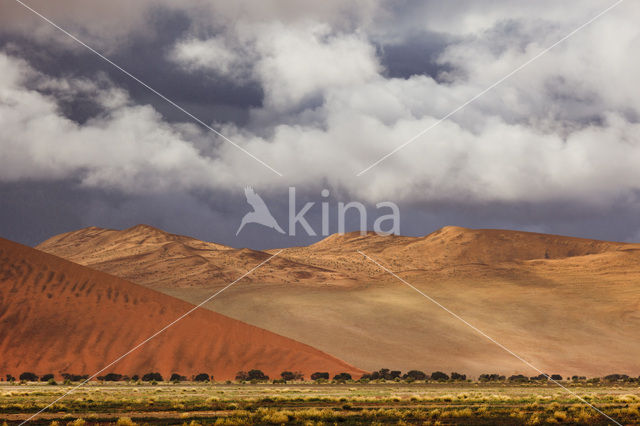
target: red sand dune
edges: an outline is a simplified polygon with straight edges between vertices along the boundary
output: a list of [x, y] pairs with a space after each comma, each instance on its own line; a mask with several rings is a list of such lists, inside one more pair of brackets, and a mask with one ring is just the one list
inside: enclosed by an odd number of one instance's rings
[[[192, 308], [191, 304], [104, 273], [87, 268], [49, 254], [0, 238], [0, 374], [18, 375], [28, 370], [37, 374], [55, 373], [93, 374]], [[300, 371], [307, 376], [316, 371], [326, 371], [332, 374], [344, 371], [356, 375], [362, 371], [309, 346], [208, 310], [198, 309], [102, 374], [113, 372], [130, 375], [159, 371], [165, 378], [174, 372], [189, 376], [202, 372], [213, 374], [216, 379], [232, 379], [239, 370], [260, 369], [273, 378], [285, 370]]]

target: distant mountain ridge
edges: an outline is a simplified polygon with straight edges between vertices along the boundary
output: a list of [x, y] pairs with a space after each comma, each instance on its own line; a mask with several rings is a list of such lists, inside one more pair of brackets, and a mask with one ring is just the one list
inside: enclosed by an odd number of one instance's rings
[[[356, 283], [361, 277], [361, 273], [354, 270], [362, 268], [372, 274], [381, 274], [380, 269], [370, 263], [364, 265], [358, 251], [378, 255], [380, 261], [388, 261], [405, 269], [422, 269], [429, 270], [457, 265], [490, 264], [529, 261], [539, 259], [550, 260], [640, 249], [640, 244], [620, 243], [527, 232], [489, 229], [476, 230], [452, 226], [448, 226], [422, 237], [384, 236], [372, 232], [362, 235], [358, 232], [332, 235], [310, 246], [285, 248], [278, 259], [251, 277], [248, 281], [295, 282], [325, 282]], [[239, 249], [169, 233], [147, 225], [138, 225], [121, 231], [91, 227], [55, 236], [39, 244], [36, 248], [84, 265], [150, 286], [159, 285], [165, 280], [159, 274], [166, 268], [166, 273], [176, 274], [176, 268], [189, 268], [172, 285], [189, 287], [227, 281], [244, 272], [251, 263], [266, 258], [278, 250], [263, 250]], [[145, 271], [152, 271], [149, 276]]]

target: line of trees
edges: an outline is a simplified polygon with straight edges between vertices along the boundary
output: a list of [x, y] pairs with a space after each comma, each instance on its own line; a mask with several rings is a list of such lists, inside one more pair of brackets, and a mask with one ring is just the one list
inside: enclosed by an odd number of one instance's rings
[[[354, 379], [350, 374], [345, 372], [334, 375], [331, 379], [336, 382], [343, 382], [355, 380], [365, 382], [378, 380], [411, 382], [416, 381], [433, 381], [438, 382], [461, 381], [467, 381], [467, 375], [454, 372], [447, 374], [440, 371], [436, 371], [429, 374], [419, 370], [410, 370], [404, 374], [399, 370], [382, 369], [364, 374], [358, 379]], [[530, 377], [520, 374], [507, 377], [497, 373], [488, 373], [479, 375], [478, 382], [485, 382], [533, 383], [551, 381], [566, 381], [596, 383], [640, 383], [640, 377], [634, 378], [624, 374], [612, 374], [599, 378], [589, 378], [575, 375], [564, 379], [560, 374], [542, 374]], [[126, 381], [161, 382], [165, 380], [159, 372], [151, 372], [145, 374], [141, 377], [137, 375], [129, 376], [116, 373], [109, 373], [105, 375], [96, 377], [99, 381], [112, 382]], [[270, 381], [270, 377], [258, 368], [246, 371], [239, 371], [234, 378], [239, 382], [265, 383]], [[32, 372], [24, 372], [17, 378], [24, 382], [33, 382], [40, 381], [55, 384], [54, 374], [50, 373], [39, 376]], [[298, 371], [283, 371], [278, 378], [271, 381], [275, 383], [283, 383], [304, 380], [304, 375]], [[76, 382], [88, 380], [89, 376], [64, 373], [60, 375], [67, 382]], [[316, 372], [310, 375], [311, 381], [322, 382], [329, 381], [331, 377], [328, 372]], [[207, 373], [201, 373], [191, 376], [191, 380], [197, 382], [209, 382], [214, 381], [214, 376]], [[172, 382], [181, 382], [186, 381], [187, 377], [174, 372], [168, 380]], [[17, 381], [14, 376], [7, 374], [6, 381], [10, 382]]]

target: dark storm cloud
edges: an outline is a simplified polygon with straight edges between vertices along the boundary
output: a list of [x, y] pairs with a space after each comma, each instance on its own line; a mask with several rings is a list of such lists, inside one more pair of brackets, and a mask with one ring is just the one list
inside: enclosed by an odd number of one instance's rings
[[387, 71], [389, 77], [402, 78], [408, 78], [415, 75], [426, 75], [438, 81], [454, 71], [450, 65], [438, 63], [438, 58], [444, 51], [446, 47], [454, 41], [453, 37], [443, 34], [432, 32], [422, 32], [409, 35], [404, 39], [396, 43], [379, 45], [379, 51], [381, 62]]
[[[360, 201], [369, 207], [370, 228], [377, 201], [392, 200], [402, 207], [401, 233], [421, 236], [443, 225], [514, 228], [619, 240], [639, 239], [636, 211], [639, 183], [638, 99], [632, 93], [640, 64], [627, 53], [637, 50], [636, 4], [612, 12], [360, 179], [355, 174], [593, 16], [603, 6], [597, 1], [581, 2], [579, 6], [550, 1], [516, 4], [512, 2], [320, 2], [309, 4], [290, 2], [106, 2], [91, 6], [76, 0], [53, 4], [36, 0], [31, 4], [136, 75], [286, 175], [282, 179], [192, 122], [161, 99], [12, 2], [0, 5], [0, 121], [3, 127], [0, 135], [1, 235], [31, 244], [58, 232], [91, 225], [121, 228], [143, 223], [225, 244], [261, 248], [311, 243], [319, 239], [300, 232], [292, 239], [252, 224], [237, 237], [234, 232], [248, 209], [241, 189], [246, 184], [255, 186], [284, 227], [288, 214], [287, 186], [296, 185], [299, 202], [320, 201], [320, 189], [331, 188], [333, 212], [337, 202]], [[307, 217], [314, 229], [320, 229], [319, 205]], [[357, 229], [359, 224], [350, 217], [347, 230]], [[337, 231], [334, 212], [331, 231]]]
[[[129, 72], [208, 123], [234, 122], [240, 125], [246, 123], [248, 108], [260, 106], [262, 98], [261, 87], [251, 82], [241, 85], [229, 78], [213, 78], [205, 72], [197, 72], [187, 77], [174, 62], [167, 60], [167, 53], [178, 39], [186, 33], [190, 25], [190, 20], [183, 11], [154, 6], [148, 12], [145, 33], [134, 33], [123, 42], [113, 47], [108, 57]], [[153, 105], [169, 122], [189, 121], [184, 114], [132, 79], [84, 48], [69, 49], [67, 45], [54, 40], [35, 39], [22, 34], [0, 30], [0, 48], [27, 61], [33, 68], [50, 76], [60, 78], [91, 78], [102, 73], [116, 85], [126, 90], [136, 103]], [[73, 100], [77, 103], [63, 103], [64, 112], [76, 121], [83, 122], [89, 117], [98, 113], [100, 109], [88, 98], [79, 97]], [[151, 39], [147, 33], [156, 34]]]

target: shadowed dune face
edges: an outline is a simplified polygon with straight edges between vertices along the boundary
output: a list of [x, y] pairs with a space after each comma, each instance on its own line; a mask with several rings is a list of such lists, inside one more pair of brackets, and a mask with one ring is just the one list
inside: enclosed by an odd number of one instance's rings
[[[456, 227], [447, 227], [424, 237], [413, 237], [349, 234], [332, 236], [311, 246], [285, 249], [279, 256], [281, 263], [268, 266], [261, 277], [246, 285], [234, 287], [220, 296], [220, 300], [207, 308], [306, 343], [368, 370], [382, 368], [458, 371], [473, 375], [490, 372], [533, 375], [537, 373], [363, 257], [358, 250], [372, 257], [427, 294], [546, 372], [567, 375], [601, 375], [616, 372], [637, 376], [640, 372], [637, 355], [640, 351], [640, 245], [590, 240], [552, 235], [500, 230], [473, 230]], [[198, 278], [198, 270], [176, 255], [164, 260], [170, 262], [180, 276], [181, 285], [171, 285], [162, 261], [148, 267], [143, 278], [134, 281], [194, 303], [225, 282]], [[115, 246], [105, 247], [109, 258], [97, 255], [86, 261], [88, 265], [129, 278], [135, 271], [130, 257]], [[88, 243], [83, 241], [76, 247], [73, 237], [62, 243], [54, 237], [39, 246], [44, 250], [67, 256], [80, 262]], [[307, 270], [313, 277], [296, 281], [296, 273]], [[212, 253], [209, 261], [218, 267], [225, 267]], [[128, 231], [112, 231], [125, 238]]]
[[[38, 374], [54, 373], [93, 374], [191, 309], [193, 305], [166, 295], [19, 244], [0, 238], [0, 365], [0, 373], [18, 375], [26, 370]], [[357, 376], [361, 371], [333, 357], [306, 345], [205, 309], [198, 309], [106, 371], [132, 375], [158, 371], [167, 378], [173, 372], [189, 375], [206, 372], [218, 379], [232, 379], [238, 371], [256, 368], [275, 378], [284, 370], [301, 371], [307, 376], [316, 371], [348, 372]]]

